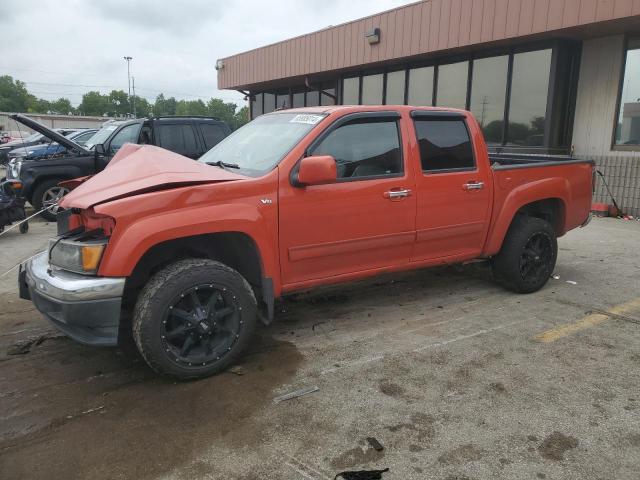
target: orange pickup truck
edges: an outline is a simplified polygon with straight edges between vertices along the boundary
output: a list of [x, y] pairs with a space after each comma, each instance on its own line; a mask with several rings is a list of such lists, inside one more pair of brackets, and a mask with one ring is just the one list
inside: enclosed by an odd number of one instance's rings
[[508, 289], [525, 294], [543, 288], [555, 266], [558, 236], [589, 221], [594, 167], [590, 162], [564, 157], [489, 155], [478, 123], [468, 111], [404, 106], [333, 106], [279, 111], [259, 117], [229, 136], [196, 162], [154, 146], [124, 145], [105, 170], [83, 183], [63, 199], [57, 234], [46, 251], [22, 264], [19, 279], [21, 297], [29, 300], [66, 335], [89, 345], [112, 345], [131, 334], [147, 363], [158, 372], [184, 378], [211, 375], [233, 363], [248, 343], [257, 321], [270, 322], [274, 316], [274, 300], [288, 293], [389, 272], [483, 259], [490, 260], [496, 278]]

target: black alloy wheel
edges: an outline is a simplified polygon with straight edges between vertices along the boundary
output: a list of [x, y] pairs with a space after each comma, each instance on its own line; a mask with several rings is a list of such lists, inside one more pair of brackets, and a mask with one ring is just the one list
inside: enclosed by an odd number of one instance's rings
[[183, 292], [172, 300], [166, 310], [161, 331], [162, 342], [166, 351], [177, 364], [190, 366], [195, 365], [205, 366], [219, 360], [231, 351], [234, 344], [239, 339], [244, 323], [240, 315], [242, 308], [238, 303], [236, 298], [227, 288], [213, 284], [201, 284]]
[[492, 258], [492, 267], [495, 278], [507, 289], [519, 293], [532, 293], [542, 288], [547, 282], [555, 267], [557, 256], [557, 247], [556, 232], [549, 222], [541, 218], [519, 215], [513, 221], [506, 235], [500, 252]]
[[205, 377], [222, 371], [236, 362], [249, 343], [258, 318], [257, 303], [252, 287], [239, 272], [217, 261], [203, 258], [192, 258], [177, 261], [157, 272], [147, 283], [139, 293], [132, 317], [132, 334], [138, 349], [150, 367], [160, 373], [184, 379]]
[[524, 247], [520, 259], [520, 272], [523, 280], [526, 284], [535, 285], [539, 284], [542, 280], [546, 280], [552, 273], [554, 255], [553, 250], [553, 241], [546, 232], [537, 232], [530, 237]]

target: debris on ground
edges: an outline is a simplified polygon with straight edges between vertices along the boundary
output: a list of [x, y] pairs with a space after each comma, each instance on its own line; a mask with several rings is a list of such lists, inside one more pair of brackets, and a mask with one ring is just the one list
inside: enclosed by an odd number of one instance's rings
[[246, 374], [247, 372], [247, 370], [243, 367], [238, 365], [229, 369], [229, 372], [236, 375], [241, 376]]
[[312, 387], [307, 387], [285, 394], [278, 396], [273, 399], [274, 403], [277, 403], [306, 395], [313, 393], [319, 390], [319, 387], [315, 386], [310, 386]]
[[576, 281], [568, 280], [565, 282], [568, 283], [572, 285], [577, 285], [577, 282]]
[[367, 437], [366, 439], [370, 446], [376, 450], [376, 451], [380, 451], [384, 450], [384, 446], [375, 438], [373, 437]]
[[374, 470], [348, 471], [342, 472], [337, 474], [334, 478], [334, 480], [338, 479], [340, 477], [346, 480], [382, 480], [382, 474], [389, 471], [389, 468], [386, 468], [382, 470]]
[[32, 347], [41, 345], [45, 340], [50, 339], [61, 337], [65, 335], [55, 332], [54, 332], [49, 334], [41, 335], [23, 340], [9, 346], [7, 350], [7, 355], [23, 355], [31, 352]]
[[558, 274], [554, 274], [553, 273], [552, 278], [558, 280], [560, 279], [560, 275]]

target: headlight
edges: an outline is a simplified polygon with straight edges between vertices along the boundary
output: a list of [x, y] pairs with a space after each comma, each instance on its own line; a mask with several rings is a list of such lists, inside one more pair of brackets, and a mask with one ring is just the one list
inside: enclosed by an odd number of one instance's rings
[[22, 163], [22, 158], [14, 158], [16, 159], [12, 159], [9, 163], [9, 167], [8, 172], [9, 173], [8, 178], [17, 179], [18, 179], [20, 174]]
[[101, 258], [107, 243], [107, 239], [92, 240], [80, 242], [72, 240], [62, 239], [51, 239], [49, 246], [49, 261], [51, 265], [73, 272], [83, 274], [93, 274], [97, 273]]

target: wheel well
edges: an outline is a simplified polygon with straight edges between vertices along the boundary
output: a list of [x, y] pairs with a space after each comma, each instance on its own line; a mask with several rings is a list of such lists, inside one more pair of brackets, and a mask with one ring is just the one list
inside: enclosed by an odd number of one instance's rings
[[43, 177], [38, 177], [31, 187], [29, 197], [29, 203], [33, 204], [32, 200], [35, 192], [40, 186], [43, 183], [50, 180], [54, 180], [54, 179], [59, 181], [68, 180], [72, 178], [68, 175], [51, 174]]
[[225, 233], [206, 234], [180, 238], [160, 243], [154, 246], [146, 252], [138, 262], [132, 273], [128, 278], [125, 295], [125, 303], [135, 302], [138, 292], [147, 282], [150, 277], [169, 264], [181, 259], [190, 258], [207, 258], [219, 261], [239, 272], [249, 283], [257, 293], [260, 289], [262, 284], [262, 265], [260, 255], [256, 244], [248, 235], [238, 232], [223, 232]]
[[563, 200], [556, 198], [550, 198], [537, 201], [524, 205], [516, 212], [516, 216], [519, 215], [529, 216], [539, 218], [545, 220], [551, 224], [558, 236], [562, 235], [564, 232], [565, 216], [565, 210]]

